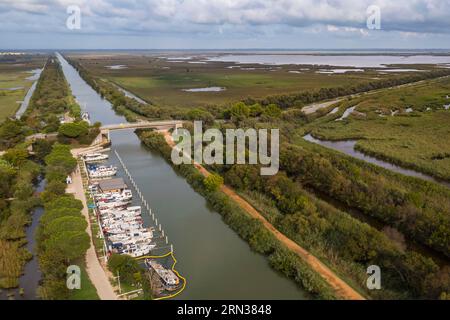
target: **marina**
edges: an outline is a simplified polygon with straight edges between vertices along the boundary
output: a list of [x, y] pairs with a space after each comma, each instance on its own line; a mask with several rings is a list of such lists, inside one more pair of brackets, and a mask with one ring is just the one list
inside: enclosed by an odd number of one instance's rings
[[[92, 122], [101, 121], [103, 127], [111, 128], [110, 139], [114, 148], [120, 155], [127, 168], [128, 173], [133, 177], [134, 185], [129, 179], [120, 162], [113, 152], [105, 152], [109, 157], [109, 164], [118, 167], [119, 171], [116, 177], [122, 177], [130, 187], [138, 186], [144, 199], [151, 204], [152, 212], [158, 212], [157, 221], [165, 227], [160, 233], [150, 214], [144, 213], [142, 217], [146, 226], [154, 225], [154, 242], [163, 230], [165, 235], [170, 235], [170, 241], [176, 251], [177, 263], [161, 237], [157, 240], [166, 250], [155, 250], [157, 259], [162, 260], [165, 266], [177, 267], [181, 274], [186, 277], [188, 283], [177, 299], [268, 299], [276, 297], [278, 299], [309, 299], [307, 293], [289, 279], [272, 269], [265, 257], [251, 250], [246, 242], [225, 224], [220, 215], [208, 206], [204, 198], [193, 190], [187, 182], [175, 172], [171, 166], [161, 156], [144, 146], [133, 131], [138, 126], [129, 127], [125, 118], [116, 114], [110, 103], [99, 95], [82, 79], [78, 73], [62, 56], [58, 54], [65, 75], [78, 102], [89, 112]], [[136, 206], [141, 205], [140, 197], [136, 196], [137, 192], [133, 189], [134, 196], [132, 204]], [[239, 265], [239, 268], [230, 268], [226, 265]], [[110, 180], [102, 180], [98, 183], [103, 184]], [[102, 257], [101, 247], [98, 256]], [[117, 127], [118, 122], [125, 125]]]
[[[169, 245], [168, 237], [157, 220], [149, 205], [141, 193], [125, 165], [116, 150], [115, 155], [121, 164], [139, 199], [140, 205], [133, 204], [134, 194], [122, 177], [112, 178], [119, 171], [116, 166], [103, 164], [109, 159], [108, 155], [100, 153], [88, 153], [81, 157], [89, 178], [87, 189], [94, 204], [94, 210], [97, 221], [101, 229], [101, 233], [104, 244], [105, 259], [107, 259], [113, 254], [128, 255], [140, 261], [140, 265], [146, 269], [152, 286], [154, 297], [158, 299], [168, 298], [178, 294], [185, 288], [185, 279], [172, 269], [174, 264], [166, 257], [173, 257], [174, 261], [173, 245]], [[143, 217], [144, 212], [148, 214], [152, 219], [149, 223], [145, 223]]]

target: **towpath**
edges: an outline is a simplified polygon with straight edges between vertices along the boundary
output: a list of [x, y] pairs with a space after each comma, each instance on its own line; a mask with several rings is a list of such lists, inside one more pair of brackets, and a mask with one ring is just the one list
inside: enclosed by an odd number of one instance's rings
[[[351, 287], [330, 269], [326, 266], [317, 258], [305, 249], [290, 239], [279, 231], [260, 213], [244, 199], [228, 186], [223, 185], [220, 190], [234, 201], [252, 217], [262, 222], [263, 226], [270, 232], [283, 244], [290, 250], [295, 253], [315, 271], [334, 289], [337, 296], [342, 299], [351, 300], [366, 300], [363, 296]], [[170, 133], [167, 131], [159, 131], [163, 134], [168, 145], [174, 148], [175, 144]], [[194, 163], [195, 167], [206, 177], [210, 174], [203, 166], [197, 163]]]

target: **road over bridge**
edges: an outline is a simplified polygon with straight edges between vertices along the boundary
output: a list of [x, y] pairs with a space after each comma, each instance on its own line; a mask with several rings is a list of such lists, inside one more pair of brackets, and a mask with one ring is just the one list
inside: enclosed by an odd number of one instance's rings
[[102, 126], [101, 129], [103, 131], [113, 131], [117, 130], [136, 129], [140, 129], [153, 128], [159, 130], [164, 130], [180, 128], [183, 126], [183, 121], [177, 120], [168, 120], [166, 121], [141, 121], [133, 123], [125, 123], [117, 124]]
[[140, 121], [133, 123], [124, 123], [108, 125], [103, 126], [100, 128], [101, 132], [100, 136], [100, 140], [106, 140], [106, 144], [110, 144], [110, 132], [119, 130], [140, 129], [151, 129], [162, 130], [166, 131], [172, 129], [177, 129], [183, 127], [183, 121], [177, 120], [169, 120], [165, 121]]

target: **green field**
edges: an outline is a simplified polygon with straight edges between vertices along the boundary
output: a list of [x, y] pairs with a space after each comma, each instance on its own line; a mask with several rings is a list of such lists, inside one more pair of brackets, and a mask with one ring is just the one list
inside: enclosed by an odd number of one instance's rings
[[[294, 73], [288, 72], [302, 69], [306, 66], [290, 65], [281, 66], [251, 65], [242, 65], [238, 68], [230, 68], [235, 64], [220, 62], [209, 62], [205, 64], [183, 61], [175, 62], [153, 56], [123, 55], [115, 54], [106, 56], [102, 55], [91, 55], [69, 54], [68, 57], [79, 63], [96, 76], [106, 79], [119, 85], [140, 97], [156, 105], [164, 107], [194, 107], [212, 105], [221, 105], [245, 99], [249, 97], [258, 98], [281, 94], [287, 94], [315, 90], [322, 88], [353, 86], [377, 80], [398, 77], [395, 73], [385, 75], [373, 70], [362, 73], [352, 72], [345, 74], [323, 74], [315, 72], [321, 68], [310, 66], [300, 73]], [[222, 87], [227, 89], [221, 92], [186, 92], [182, 89], [204, 88], [207, 87]], [[117, 65], [125, 65], [126, 69], [112, 70], [107, 67]]]
[[[8, 59], [0, 59], [0, 122], [14, 114], [20, 106], [20, 103], [24, 98], [28, 90], [31, 86], [33, 82], [26, 79], [32, 75], [29, 71], [42, 67], [45, 61], [44, 57], [38, 56], [24, 56], [22, 57], [16, 57]], [[16, 90], [6, 90], [11, 88], [19, 88]]]
[[[381, 93], [343, 102], [338, 113], [332, 116], [328, 116], [310, 124], [309, 127], [315, 136], [323, 139], [334, 140], [358, 139], [357, 148], [365, 152], [391, 161], [404, 166], [414, 168], [441, 178], [450, 179], [450, 110], [445, 110], [444, 105], [450, 104], [450, 78], [428, 81], [420, 84], [396, 89], [386, 90]], [[346, 108], [355, 105], [357, 113], [352, 115], [344, 121], [334, 121], [343, 113]]]

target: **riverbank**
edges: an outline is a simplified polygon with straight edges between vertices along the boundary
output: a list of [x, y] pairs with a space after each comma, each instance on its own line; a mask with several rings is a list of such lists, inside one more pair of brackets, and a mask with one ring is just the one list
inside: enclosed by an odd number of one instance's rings
[[[39, 220], [43, 213], [43, 208], [39, 206], [30, 211], [30, 222], [26, 228], [26, 250], [31, 253], [31, 259], [24, 264], [23, 272], [18, 280], [18, 287], [16, 288], [3, 290], [0, 294], [0, 300], [6, 299], [25, 300], [37, 300], [37, 290], [41, 277], [41, 273], [35, 252], [35, 244], [36, 246], [35, 237], [36, 231], [39, 224]], [[39, 178], [35, 189], [35, 193], [41, 193], [45, 187], [46, 182], [43, 178]]]
[[[264, 230], [269, 233], [276, 243], [279, 243], [284, 250], [294, 253], [306, 265], [296, 270], [300, 273], [296, 279], [303, 279], [299, 282], [312, 293], [317, 295], [322, 298], [327, 299], [331, 298], [328, 294], [328, 290], [334, 291], [334, 294], [341, 299], [362, 300], [365, 298], [348, 285], [333, 272], [316, 258], [303, 248], [282, 234], [246, 201], [230, 188], [224, 185], [220, 188], [220, 192], [233, 202], [250, 218], [258, 221], [257, 225], [262, 226]], [[163, 132], [165, 142], [172, 149], [175, 145], [171, 135], [167, 131]], [[194, 166], [203, 177], [208, 177], [210, 174], [202, 165], [194, 163]], [[313, 273], [317, 273], [322, 280], [320, 280], [310, 273], [307, 269], [314, 270]], [[240, 236], [246, 238], [241, 229]], [[193, 181], [188, 176], [188, 180], [191, 184]], [[231, 226], [236, 230], [236, 226]], [[320, 282], [325, 280], [325, 284]], [[145, 137], [142, 141], [146, 142]], [[278, 268], [275, 264], [274, 268]]]

